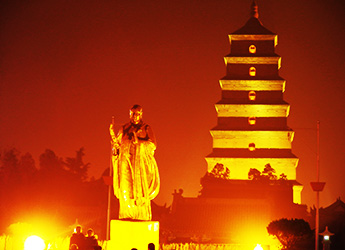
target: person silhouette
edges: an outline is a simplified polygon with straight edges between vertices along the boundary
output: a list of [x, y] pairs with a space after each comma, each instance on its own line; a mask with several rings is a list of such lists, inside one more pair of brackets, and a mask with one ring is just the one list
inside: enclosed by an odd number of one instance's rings
[[155, 250], [155, 246], [154, 243], [149, 243], [148, 246], [148, 250]]
[[85, 250], [95, 250], [98, 245], [98, 241], [95, 236], [94, 233], [93, 229], [91, 228], [90, 227], [87, 231], [87, 234], [85, 238]]
[[78, 248], [78, 250], [85, 250], [85, 236], [82, 232], [82, 229], [80, 225], [77, 225], [75, 229], [73, 234], [72, 235], [70, 239], [70, 248], [71, 250], [73, 245], [76, 245]]

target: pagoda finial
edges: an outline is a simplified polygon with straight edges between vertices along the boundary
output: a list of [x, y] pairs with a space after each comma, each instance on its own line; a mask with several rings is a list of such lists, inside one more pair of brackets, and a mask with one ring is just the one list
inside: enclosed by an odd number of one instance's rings
[[256, 0], [253, 0], [252, 4], [251, 5], [251, 16], [258, 19], [259, 16], [258, 11], [258, 6], [256, 2]]

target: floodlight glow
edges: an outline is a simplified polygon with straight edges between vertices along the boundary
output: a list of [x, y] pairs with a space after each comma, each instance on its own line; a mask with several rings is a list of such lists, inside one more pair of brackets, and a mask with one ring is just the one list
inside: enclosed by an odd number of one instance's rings
[[255, 248], [253, 249], [256, 250], [263, 250], [263, 249], [260, 244], [257, 244]]
[[25, 240], [24, 245], [24, 250], [43, 250], [45, 249], [45, 245], [44, 241], [40, 237], [33, 235], [34, 236], [30, 236]]
[[329, 239], [329, 235], [324, 235], [324, 240], [328, 241]]

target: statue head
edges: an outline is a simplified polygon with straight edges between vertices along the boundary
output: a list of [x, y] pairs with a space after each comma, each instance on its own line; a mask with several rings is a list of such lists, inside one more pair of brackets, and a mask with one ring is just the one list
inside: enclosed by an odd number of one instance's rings
[[141, 106], [136, 104], [130, 109], [130, 120], [132, 124], [138, 124], [142, 121], [143, 111]]

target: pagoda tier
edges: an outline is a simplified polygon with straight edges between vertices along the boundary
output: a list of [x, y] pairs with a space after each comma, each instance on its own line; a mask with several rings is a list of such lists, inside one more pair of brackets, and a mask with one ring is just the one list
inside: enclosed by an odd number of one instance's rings
[[241, 104], [217, 103], [215, 106], [219, 117], [287, 117], [289, 114], [290, 107], [287, 103], [275, 104], [255, 104], [257, 105], [243, 103]]
[[[268, 163], [275, 170], [277, 176], [286, 176], [289, 181], [296, 181], [296, 168], [299, 160], [291, 151], [291, 146], [294, 136], [294, 131], [286, 125], [290, 110], [290, 106], [283, 98], [286, 81], [278, 75], [281, 64], [281, 57], [274, 52], [278, 40], [276, 34], [263, 27], [258, 18], [256, 5], [253, 5], [253, 15], [242, 28], [229, 35], [231, 52], [224, 59], [226, 67], [226, 76], [219, 81], [222, 92], [221, 100], [215, 104], [217, 115], [217, 125], [210, 131], [213, 139], [213, 152], [206, 157], [208, 173], [212, 171], [217, 164], [223, 164], [225, 168], [230, 169], [230, 180], [248, 180], [248, 173], [252, 167], [262, 172]], [[294, 188], [294, 201], [300, 201], [301, 186], [297, 184]]]
[[221, 87], [223, 91], [255, 91], [277, 91], [283, 93], [285, 90], [285, 80], [280, 78], [279, 79], [263, 80], [255, 80], [249, 79], [251, 80], [231, 79], [224, 78], [219, 81]]

